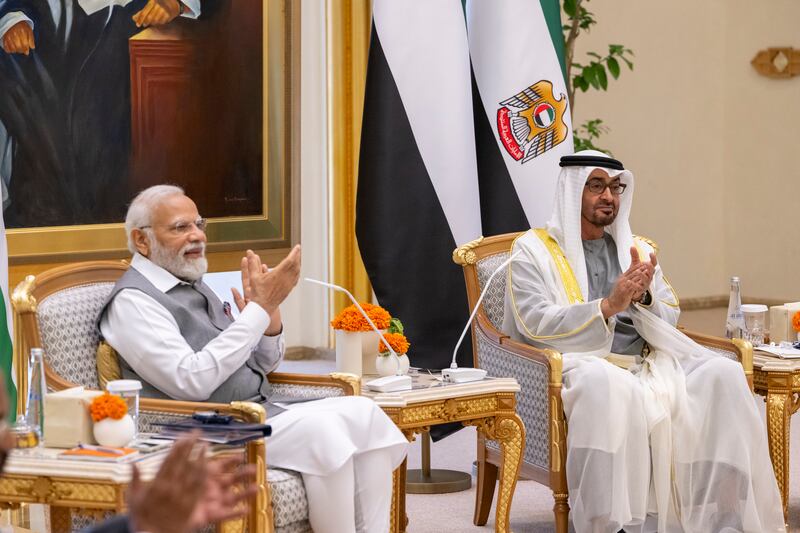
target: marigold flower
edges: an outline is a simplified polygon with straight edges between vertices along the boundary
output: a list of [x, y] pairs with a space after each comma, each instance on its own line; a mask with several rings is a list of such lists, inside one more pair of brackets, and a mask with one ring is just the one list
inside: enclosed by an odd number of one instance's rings
[[[350, 305], [341, 311], [330, 323], [333, 328], [352, 332], [363, 331], [372, 331], [371, 326], [361, 314], [355, 305]], [[362, 302], [360, 305], [378, 329], [384, 329], [388, 328], [391, 320], [390, 314], [380, 306]]]
[[796, 332], [800, 332], [800, 311], [798, 311], [793, 314], [792, 319], [792, 324], [793, 328]]
[[385, 342], [399, 355], [406, 354], [410, 346], [410, 344], [405, 336], [399, 333], [385, 333], [379, 342], [378, 351], [382, 354], [389, 354], [389, 350], [386, 345]]
[[124, 417], [128, 412], [128, 407], [126, 402], [119, 396], [110, 394], [107, 392], [94, 398], [90, 405], [90, 411], [93, 421], [97, 422], [107, 418], [118, 420]]

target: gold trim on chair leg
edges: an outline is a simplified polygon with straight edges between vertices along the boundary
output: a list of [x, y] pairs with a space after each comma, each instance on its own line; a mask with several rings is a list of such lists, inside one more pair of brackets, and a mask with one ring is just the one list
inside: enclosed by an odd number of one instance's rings
[[549, 388], [550, 448], [550, 487], [553, 492], [554, 502], [553, 509], [556, 533], [567, 533], [569, 520], [568, 488], [566, 478], [566, 435], [567, 427], [564, 415], [561, 394], [563, 382], [563, 355], [554, 350], [545, 350], [550, 364]]
[[[249, 518], [250, 532], [256, 532], [262, 531], [270, 533], [274, 530], [274, 521], [270, 490], [266, 477], [266, 456], [264, 439], [248, 442], [246, 446], [247, 464], [257, 464], [256, 481], [259, 490], [251, 503]], [[266, 411], [262, 405], [250, 402], [231, 402], [230, 407], [233, 412], [239, 413], [242, 418], [249, 422], [256, 423], [266, 423]]]

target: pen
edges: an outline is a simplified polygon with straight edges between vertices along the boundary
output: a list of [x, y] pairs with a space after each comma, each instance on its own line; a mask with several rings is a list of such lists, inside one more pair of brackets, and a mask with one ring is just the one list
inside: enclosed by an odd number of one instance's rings
[[83, 449], [105, 453], [113, 455], [123, 455], [126, 453], [121, 449], [105, 447], [82, 443], [78, 443], [78, 448]]

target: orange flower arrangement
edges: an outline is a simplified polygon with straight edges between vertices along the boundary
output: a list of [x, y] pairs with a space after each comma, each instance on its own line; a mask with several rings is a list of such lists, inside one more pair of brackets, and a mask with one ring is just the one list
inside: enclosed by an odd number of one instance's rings
[[405, 336], [401, 333], [385, 333], [380, 341], [379, 340], [378, 350], [381, 355], [389, 355], [389, 350], [386, 345], [385, 342], [394, 350], [396, 354], [401, 355], [406, 354], [410, 346], [410, 344]]
[[[350, 305], [341, 311], [331, 322], [331, 326], [336, 329], [353, 332], [364, 331], [373, 331], [369, 324], [361, 314], [355, 305]], [[390, 314], [380, 306], [362, 302], [360, 305], [373, 322], [378, 329], [385, 329], [389, 327], [391, 319]]]
[[94, 422], [98, 422], [106, 418], [111, 418], [117, 420], [122, 419], [128, 412], [128, 407], [126, 402], [119, 396], [110, 394], [107, 392], [94, 398], [90, 405], [90, 412]]
[[800, 333], [800, 311], [798, 311], [793, 314], [792, 319], [792, 324], [793, 328], [796, 332]]

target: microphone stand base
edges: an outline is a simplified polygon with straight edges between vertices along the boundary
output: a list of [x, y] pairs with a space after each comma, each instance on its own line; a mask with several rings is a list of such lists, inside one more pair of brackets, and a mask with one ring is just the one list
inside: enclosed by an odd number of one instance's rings
[[469, 490], [472, 485], [472, 478], [470, 474], [458, 471], [438, 469], [430, 469], [427, 476], [422, 470], [408, 470], [406, 478], [406, 492], [410, 494], [441, 494]]

